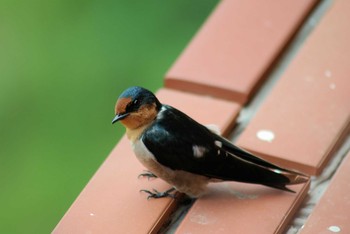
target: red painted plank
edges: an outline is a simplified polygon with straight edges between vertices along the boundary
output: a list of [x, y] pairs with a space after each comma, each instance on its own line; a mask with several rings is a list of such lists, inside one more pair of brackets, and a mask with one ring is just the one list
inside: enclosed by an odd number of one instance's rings
[[[133, 154], [131, 147], [126, 137], [123, 137], [75, 201], [54, 230], [53, 233], [145, 233], [153, 231], [155, 232], [160, 228], [176, 205], [174, 200], [165, 198], [156, 200], [147, 200], [147, 194], [139, 193], [139, 189], [150, 189], [155, 188], [161, 191], [168, 189], [169, 185], [159, 179], [147, 181], [147, 179], [137, 179], [137, 177], [144, 169]], [[226, 131], [227, 127], [231, 126], [239, 110], [239, 106], [236, 104], [217, 99], [201, 97], [191, 94], [187, 94], [163, 89], [158, 92], [160, 101], [169, 104], [173, 104], [198, 120], [203, 123], [216, 123], [222, 131]], [[211, 113], [226, 113], [220, 117]]]
[[245, 103], [262, 80], [268, 70], [306, 17], [317, 1], [313, 0], [298, 0], [294, 1], [284, 0], [277, 1], [271, 0], [258, 1], [254, 0], [235, 1], [229, 0], [223, 0], [209, 18], [191, 42], [166, 75], [165, 83], [166, 87], [198, 93], [202, 93], [236, 101], [240, 103]]
[[302, 234], [327, 233], [350, 233], [350, 224], [349, 220], [350, 216], [350, 182], [349, 178], [350, 164], [350, 152], [349, 152], [334, 176], [331, 181], [329, 186], [324, 194], [310, 215], [300, 233]]
[[[350, 122], [350, 81], [349, 77], [350, 71], [349, 63], [350, 59], [350, 32], [348, 24], [350, 20], [350, 1], [338, 0], [326, 15], [305, 43], [303, 47], [267, 98], [256, 115], [238, 140], [237, 144], [246, 149], [284, 166], [295, 168], [305, 173], [314, 175], [319, 174], [337, 147], [349, 132]], [[263, 134], [264, 129], [273, 138]]]
[[257, 185], [237, 183], [222, 183], [209, 185], [211, 189], [208, 194], [198, 199], [192, 207], [177, 230], [176, 234], [190, 233], [195, 234], [218, 233], [229, 233], [262, 234], [281, 233], [295, 213], [306, 195], [309, 187], [309, 181], [308, 183], [296, 186], [290, 186], [297, 192], [296, 194], [278, 191], [273, 189]]
[[[155, 180], [151, 182], [144, 179], [137, 179], [138, 174], [144, 169], [139, 163], [132, 152], [130, 145], [126, 137], [123, 137], [116, 147], [90, 181], [70, 208], [52, 233], [146, 233], [154, 229], [164, 210], [172, 206], [172, 200], [168, 199], [162, 199], [147, 201], [145, 195], [138, 192], [141, 188], [154, 187], [160, 190], [168, 189], [169, 186], [159, 180]], [[143, 220], [139, 222], [130, 222], [133, 220]]]

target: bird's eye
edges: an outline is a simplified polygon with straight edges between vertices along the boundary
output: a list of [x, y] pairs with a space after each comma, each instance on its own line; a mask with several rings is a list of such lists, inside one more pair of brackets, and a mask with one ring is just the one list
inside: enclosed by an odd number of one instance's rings
[[138, 105], [140, 104], [139, 101], [139, 99], [136, 99], [128, 103], [127, 107], [126, 108], [127, 111], [129, 112], [134, 111], [138, 109]]

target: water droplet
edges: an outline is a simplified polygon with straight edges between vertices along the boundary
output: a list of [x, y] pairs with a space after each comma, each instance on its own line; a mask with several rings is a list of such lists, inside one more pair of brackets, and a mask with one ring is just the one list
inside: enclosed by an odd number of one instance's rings
[[329, 225], [328, 230], [332, 232], [337, 233], [341, 231], [341, 228], [338, 226], [330, 226]]
[[208, 220], [206, 216], [201, 214], [196, 214], [191, 217], [190, 218], [191, 221], [195, 223], [201, 224], [203, 225], [208, 224]]
[[334, 90], [336, 88], [336, 84], [335, 83], [331, 83], [329, 86], [330, 89]]
[[275, 136], [275, 135], [272, 131], [268, 130], [259, 130], [256, 135], [258, 139], [262, 140], [263, 141], [272, 142], [274, 140]]
[[332, 72], [330, 70], [326, 70], [324, 74], [325, 76], [329, 78], [332, 77]]

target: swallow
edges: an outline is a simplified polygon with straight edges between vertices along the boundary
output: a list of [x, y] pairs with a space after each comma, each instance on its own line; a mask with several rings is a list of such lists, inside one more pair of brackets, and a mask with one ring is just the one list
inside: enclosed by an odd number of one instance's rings
[[136, 158], [149, 170], [139, 176], [157, 177], [162, 179], [173, 187], [164, 192], [141, 190], [149, 194], [148, 198], [175, 197], [172, 192], [176, 190], [194, 198], [204, 195], [208, 182], [233, 181], [258, 184], [290, 192], [294, 192], [285, 186], [307, 182], [308, 177], [300, 173], [280, 167], [254, 155], [236, 146], [229, 141], [179, 110], [169, 105], [162, 104], [152, 92], [144, 88], [135, 86], [127, 89], [119, 96], [115, 108], [115, 116], [111, 123], [121, 122], [126, 127], [126, 134], [131, 143]]

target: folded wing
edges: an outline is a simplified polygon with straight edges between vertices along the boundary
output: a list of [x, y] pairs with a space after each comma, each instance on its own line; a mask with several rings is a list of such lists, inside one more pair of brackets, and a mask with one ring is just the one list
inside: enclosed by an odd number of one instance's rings
[[299, 173], [279, 167], [262, 159], [257, 157], [246, 151], [234, 145], [227, 140], [209, 130], [205, 127], [176, 109], [169, 106], [164, 106], [164, 110], [154, 124], [150, 126], [143, 136], [142, 140], [148, 149], [152, 152], [159, 163], [174, 170], [181, 170], [221, 180], [261, 184], [283, 190], [291, 191], [285, 185], [302, 183], [307, 181], [307, 177]]

